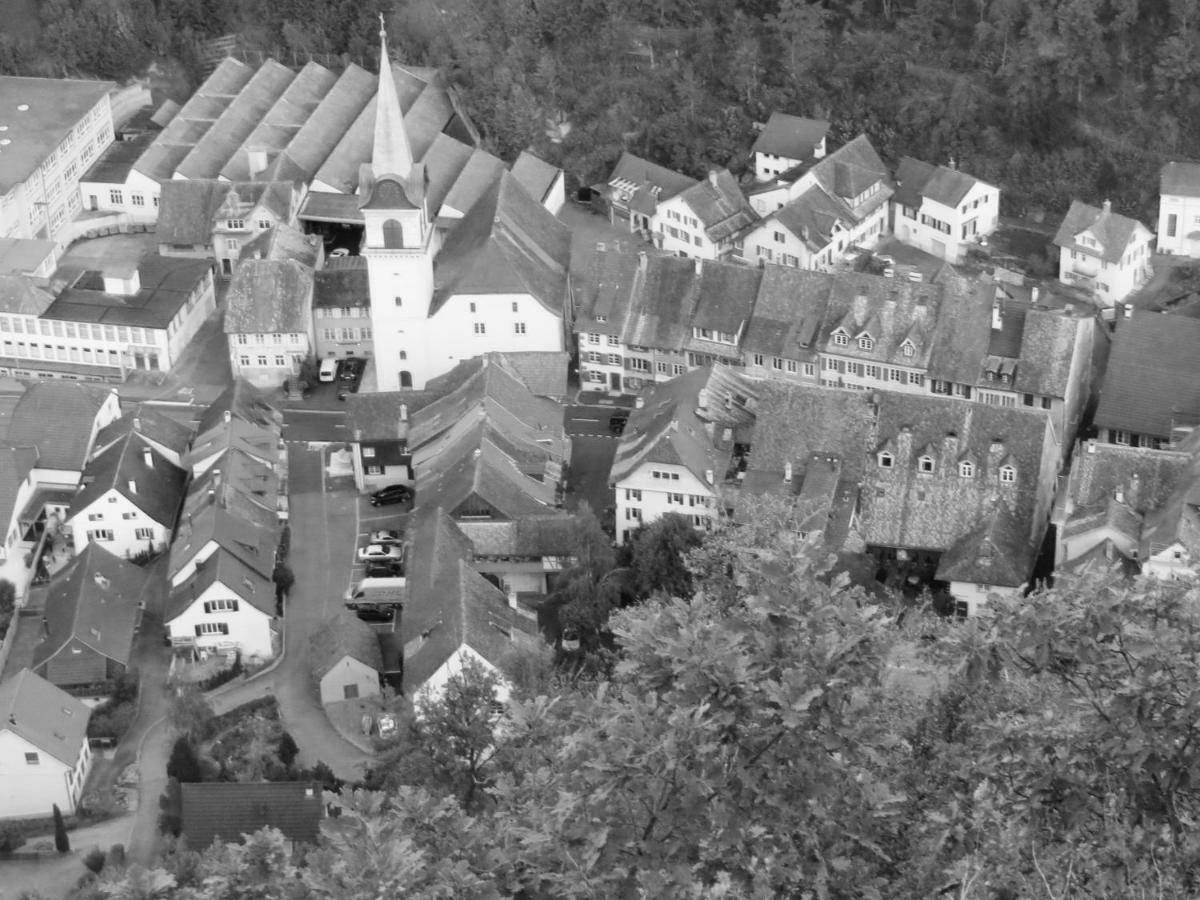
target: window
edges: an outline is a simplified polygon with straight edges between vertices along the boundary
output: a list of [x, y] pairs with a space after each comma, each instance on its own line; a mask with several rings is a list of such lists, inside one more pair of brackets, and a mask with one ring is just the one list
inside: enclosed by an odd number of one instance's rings
[[276, 355], [274, 359], [276, 367], [285, 367], [287, 364], [286, 357], [282, 355]]
[[604, 359], [603, 354], [595, 351], [589, 351], [587, 354], [587, 361], [593, 363], [602, 363]]
[[195, 633], [197, 637], [209, 635], [229, 635], [229, 626], [225, 623], [200, 623], [195, 625]]
[[915, 345], [908, 341], [905, 341], [902, 345], [902, 351], [905, 357], [913, 357], [915, 354]]
[[396, 296], [394, 299], [394, 304], [396, 308], [402, 307], [402, 297]]
[[145, 540], [149, 541], [154, 539], [154, 529], [150, 527], [141, 527], [136, 529], [135, 530], [135, 538], [138, 540]]
[[519, 304], [517, 301], [513, 301], [512, 304], [512, 311], [515, 313], [519, 311]]
[[681, 364], [673, 364], [673, 374], [677, 376], [685, 373], [685, 367]]
[[858, 338], [858, 348], [864, 350], [869, 351], [873, 349], [874, 343], [873, 339], [868, 335], [863, 335]]
[[804, 363], [803, 370], [803, 374], [808, 377], [816, 377], [816, 367], [814, 363]]
[[[281, 333], [272, 333], [272, 342], [277, 345], [281, 344], [283, 339]], [[139, 339], [137, 337], [135, 334], [135, 341]], [[137, 330], [135, 328], [135, 333]]]
[[974, 477], [975, 469], [973, 462], [966, 460], [959, 463], [959, 476], [965, 478], [970, 478]]
[[[246, 355], [240, 355], [239, 358], [239, 365], [243, 367], [247, 367], [251, 365], [250, 357]], [[332, 334], [330, 331], [330, 336]]]
[[231, 598], [220, 598], [204, 602], [204, 613], [211, 614], [215, 612], [238, 612], [238, 600]]
[[889, 469], [893, 468], [894, 464], [894, 458], [893, 454], [887, 451], [883, 451], [878, 454], [878, 464], [880, 468]]
[[999, 469], [1000, 482], [1004, 484], [1011, 484], [1015, 482], [1015, 468], [1010, 465], [1004, 465]]
[[924, 376], [918, 372], [908, 372], [908, 383], [911, 385], [919, 386], [923, 384]]
[[526, 333], [526, 324], [522, 322], [514, 323], [514, 333], [518, 335], [522, 335]]
[[476, 303], [472, 301], [469, 304], [469, 312], [474, 313], [477, 311]]
[[231, 238], [227, 238], [225, 242], [225, 246], [227, 250], [234, 251], [238, 250], [239, 244], [237, 240]]
[[620, 346], [620, 341], [619, 336], [615, 335], [608, 335], [607, 340], [607, 345], [611, 347], [615, 347]]
[[590, 333], [587, 336], [588, 343], [593, 344], [600, 344], [600, 334]]
[[932, 474], [934, 471], [934, 459], [928, 455], [923, 455], [918, 460], [918, 471], [925, 474]]
[[257, 223], [257, 227], [261, 230], [266, 230], [271, 228], [272, 224], [270, 220], [260, 219]]
[[656, 370], [658, 374], [670, 374], [670, 364], [663, 362], [658, 362], [656, 365]]
[[785, 243], [785, 236], [783, 232], [775, 231], [773, 234], [773, 238], [775, 242], [780, 243]]
[[474, 325], [474, 334], [486, 334], [486, 327], [485, 323], [480, 322], [476, 322]]
[[372, 330], [369, 328], [360, 328], [360, 340], [372, 340]]
[[26, 752], [24, 755], [25, 761], [27, 765], [40, 765], [40, 760], [38, 752]]
[[343, 687], [343, 691], [344, 699], [357, 699], [359, 696], [359, 686], [356, 684], [345, 684]]
[[753, 365], [760, 367], [764, 366], [765, 362], [765, 356], [762, 354], [757, 354], [757, 353], [753, 355]]
[[104, 517], [102, 513], [88, 513], [88, 521], [102, 521]]
[[398, 353], [398, 358], [402, 361], [407, 361], [407, 354], [406, 350], [399, 350]]
[[790, 374], [796, 374], [798, 370], [798, 366], [797, 362], [789, 359], [786, 363], [786, 371]]
[[117, 189], [110, 189], [110, 202], [115, 205], [123, 205], [123, 195], [121, 190]]
[[630, 369], [635, 371], [648, 372], [651, 370], [650, 362], [647, 360], [636, 358], [630, 358], [629, 363]]
[[836, 331], [832, 336], [832, 343], [837, 346], [847, 346], [849, 342], [849, 339], [848, 335], [840, 331]]
[[607, 357], [607, 361], [609, 365], [617, 366], [621, 366], [621, 357], [616, 354], [609, 354]]
[[641, 521], [642, 517], [641, 510], [636, 507], [627, 507], [625, 516], [626, 520], [634, 520]]
[[640, 489], [625, 489], [625, 499], [640, 502], [642, 498]]
[[95, 530], [88, 530], [86, 533], [88, 541], [105, 542], [110, 542], [114, 539], [112, 530], [106, 529], [97, 529]]
[[231, 219], [227, 221], [227, 228], [230, 230], [243, 230], [245, 227], [245, 221], [242, 219]]
[[259, 355], [257, 358], [257, 362], [258, 366], [262, 367], [266, 367], [268, 364], [268, 359], [266, 355]]

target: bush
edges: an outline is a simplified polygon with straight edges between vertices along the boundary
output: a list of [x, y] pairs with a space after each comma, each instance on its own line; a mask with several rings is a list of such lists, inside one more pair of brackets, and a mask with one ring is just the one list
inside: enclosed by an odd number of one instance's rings
[[70, 842], [65, 823], [60, 809], [56, 803], [52, 807], [52, 811], [54, 822], [54, 837], [56, 850], [60, 853], [66, 853], [70, 851]]
[[126, 852], [123, 844], [118, 843], [111, 846], [108, 855], [108, 860], [113, 868], [119, 868], [124, 866], [126, 862]]
[[14, 824], [6, 824], [0, 823], [0, 853], [10, 853], [16, 850], [25, 844], [26, 840], [25, 836]]
[[106, 856], [104, 852], [98, 848], [94, 848], [86, 854], [82, 860], [85, 867], [95, 874], [99, 874], [104, 868], [106, 860]]
[[240, 651], [235, 654], [234, 662], [228, 667], [197, 683], [200, 690], [206, 692], [213, 690], [235, 679], [245, 671]]
[[90, 717], [87, 728], [87, 736], [91, 739], [103, 738], [119, 741], [125, 734], [132, 724], [137, 712], [134, 703], [129, 702], [113, 705], [110, 701], [97, 708]]
[[16, 589], [14, 584], [7, 580], [0, 579], [0, 641], [5, 637], [12, 620], [16, 606]]
[[168, 776], [182, 783], [195, 783], [203, 780], [203, 772], [199, 759], [193, 746], [186, 736], [180, 736], [175, 742], [165, 769]]
[[299, 752], [299, 748], [294, 739], [287, 731], [284, 731], [279, 740], [277, 747], [277, 755], [285, 767], [291, 767]]

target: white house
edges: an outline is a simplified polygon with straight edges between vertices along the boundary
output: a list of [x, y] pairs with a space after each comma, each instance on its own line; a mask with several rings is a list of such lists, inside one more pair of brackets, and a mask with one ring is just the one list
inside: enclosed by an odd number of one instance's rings
[[273, 627], [275, 607], [274, 587], [271, 580], [222, 547], [206, 558], [195, 563], [191, 576], [173, 588], [168, 599], [164, 620], [172, 647], [200, 653], [232, 653], [239, 650], [244, 658], [269, 659], [275, 655], [275, 631]]
[[1160, 172], [1160, 205], [1157, 235], [1157, 248], [1159, 252], [1200, 257], [1200, 162], [1168, 162]]
[[821, 159], [826, 155], [826, 140], [830, 122], [773, 112], [754, 143], [752, 150], [755, 179], [760, 182], [767, 182], [801, 165]]
[[95, 542], [114, 555], [129, 558], [142, 551], [160, 552], [169, 545], [189, 474], [161, 455], [136, 432], [131, 430], [124, 439], [106, 448], [91, 459], [83, 471], [79, 493], [72, 499], [67, 515], [67, 524], [74, 543], [74, 553], [80, 554], [90, 542]]
[[0, 684], [0, 818], [48, 817], [55, 803], [66, 816], [75, 813], [92, 760], [86, 732], [89, 715], [89, 707], [28, 669], [23, 669]]
[[636, 156], [627, 152], [623, 152], [605, 184], [598, 188], [606, 200], [610, 219], [615, 225], [619, 219], [628, 222], [628, 230], [640, 234], [648, 240], [653, 240], [652, 221], [656, 217], [658, 204], [666, 202], [697, 183], [695, 179]]
[[743, 195], [737, 181], [727, 169], [710, 171], [707, 177], [668, 199], [658, 201], [654, 214], [650, 218], [650, 226], [656, 246], [672, 255], [716, 260], [728, 257], [733, 251], [736, 236], [750, 226], [757, 217]]
[[565, 178], [563, 170], [546, 162], [528, 151], [523, 151], [514, 163], [511, 169], [512, 174], [531, 197], [539, 202], [553, 215], [557, 215], [565, 203]]
[[376, 632], [350, 612], [343, 611], [329, 619], [310, 639], [310, 664], [322, 704], [380, 696], [380, 673], [383, 667], [382, 654]]
[[1154, 234], [1139, 221], [1112, 212], [1110, 201], [1106, 200], [1100, 209], [1074, 200], [1053, 241], [1060, 249], [1060, 281], [1090, 290], [1100, 305], [1110, 307], [1120, 302], [1150, 278]]
[[721, 490], [731, 463], [734, 441], [753, 424], [753, 383], [731, 369], [721, 365], [699, 369], [649, 389], [630, 416], [615, 455], [609, 481], [615, 492], [616, 527], [621, 543], [627, 543], [638, 526], [651, 523], [667, 513], [683, 514], [698, 528], [709, 528], [724, 512]]
[[903, 156], [896, 174], [896, 190], [891, 199], [894, 233], [900, 241], [955, 264], [963, 262], [967, 248], [993, 232], [998, 224], [1000, 189], [957, 170], [953, 163], [949, 166], [938, 166]]
[[227, 336], [231, 369], [235, 378], [243, 378], [262, 388], [278, 388], [285, 380], [298, 377], [303, 361], [315, 352], [312, 309], [313, 287], [313, 270], [296, 260], [246, 259], [238, 266], [227, 295], [224, 329]]

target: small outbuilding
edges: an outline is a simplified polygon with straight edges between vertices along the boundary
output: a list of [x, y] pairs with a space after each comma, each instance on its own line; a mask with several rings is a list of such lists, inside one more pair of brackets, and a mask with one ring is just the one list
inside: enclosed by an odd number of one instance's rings
[[310, 656], [313, 675], [318, 687], [321, 703], [325, 704], [380, 695], [380, 673], [384, 666], [378, 639], [374, 631], [350, 612], [343, 611], [328, 620], [312, 637], [310, 643]]

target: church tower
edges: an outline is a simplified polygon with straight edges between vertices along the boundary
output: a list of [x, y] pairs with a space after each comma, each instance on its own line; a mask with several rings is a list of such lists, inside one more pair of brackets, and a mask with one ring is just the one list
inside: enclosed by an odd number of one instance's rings
[[387, 48], [386, 33], [381, 13], [381, 55], [372, 161], [359, 178], [359, 206], [364, 219], [365, 242], [362, 254], [367, 260], [370, 294], [370, 313], [378, 389], [382, 391], [424, 386], [429, 366], [428, 316], [434, 290], [433, 262], [435, 253], [434, 225], [427, 201], [427, 175], [423, 164], [414, 162]]

